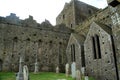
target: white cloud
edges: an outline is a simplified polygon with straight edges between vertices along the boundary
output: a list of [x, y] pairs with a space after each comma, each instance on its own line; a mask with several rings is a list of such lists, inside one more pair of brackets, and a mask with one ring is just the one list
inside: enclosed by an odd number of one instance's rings
[[[0, 16], [5, 16], [10, 14], [11, 13], [16, 13], [18, 17], [19, 16], [22, 19], [26, 18], [30, 15], [32, 15], [36, 21], [40, 23], [46, 19], [48, 19], [51, 23], [55, 25], [55, 20], [57, 16], [61, 11], [62, 10], [65, 3], [65, 2], [69, 2], [71, 0], [0, 0]], [[82, 1], [95, 6], [101, 8], [103, 8], [107, 5], [106, 0], [80, 0]]]

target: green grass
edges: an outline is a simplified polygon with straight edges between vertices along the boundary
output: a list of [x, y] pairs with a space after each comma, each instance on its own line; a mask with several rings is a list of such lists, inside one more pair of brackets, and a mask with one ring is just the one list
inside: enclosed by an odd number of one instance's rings
[[[60, 79], [73, 80], [70, 76], [68, 77], [64, 76], [66, 75], [62, 73], [58, 74], [51, 72], [41, 72], [37, 74], [31, 73], [30, 74], [30, 80], [55, 80]], [[0, 72], [0, 80], [16, 80], [15, 73], [9, 72]]]
[[0, 80], [15, 80], [15, 73], [9, 72], [0, 72]]
[[[66, 77], [65, 74], [61, 73], [57, 74], [52, 72], [41, 72], [37, 74], [31, 73], [30, 74], [30, 80], [55, 80], [60, 79], [73, 80], [72, 77], [68, 76], [70, 77]], [[16, 80], [15, 73], [11, 72], [0, 72], [0, 80]], [[89, 79], [90, 80], [96, 80], [91, 77]], [[85, 78], [81, 79], [84, 80], [84, 79]]]
[[60, 79], [73, 80], [71, 77], [66, 77], [65, 74], [62, 73], [58, 74], [50, 72], [41, 72], [43, 73], [35, 74], [31, 73], [30, 76], [30, 80], [55, 80]]

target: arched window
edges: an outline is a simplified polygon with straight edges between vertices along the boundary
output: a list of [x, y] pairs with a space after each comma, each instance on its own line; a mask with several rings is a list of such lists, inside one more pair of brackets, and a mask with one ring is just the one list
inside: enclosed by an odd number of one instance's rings
[[75, 52], [75, 44], [72, 44], [71, 47], [71, 61], [74, 62], [76, 61]]
[[98, 35], [94, 35], [96, 36], [92, 36], [92, 40], [93, 50], [94, 59], [101, 59], [101, 49], [99, 37]]

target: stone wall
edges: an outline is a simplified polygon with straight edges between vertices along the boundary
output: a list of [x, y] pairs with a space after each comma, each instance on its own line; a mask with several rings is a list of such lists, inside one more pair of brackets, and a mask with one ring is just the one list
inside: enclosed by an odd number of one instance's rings
[[[41, 24], [36, 23], [31, 16], [29, 18], [21, 21], [22, 22], [21, 25], [23, 26], [19, 26], [11, 23], [11, 24], [4, 23], [0, 23], [0, 46], [1, 44], [0, 51], [0, 59], [3, 63], [2, 64], [2, 70], [5, 71], [18, 71], [19, 61], [20, 56], [21, 54], [24, 55], [24, 64], [27, 64], [29, 68], [30, 71], [33, 71], [34, 69], [34, 64], [36, 59], [36, 55], [38, 56], [38, 60], [40, 69], [40, 71], [55, 71], [56, 66], [60, 64], [62, 65], [66, 63], [65, 61], [66, 58], [65, 53], [67, 45], [68, 40], [71, 32], [72, 31], [63, 25], [54, 26], [50, 25], [50, 24], [47, 20]], [[57, 60], [59, 59], [59, 57], [61, 61]], [[60, 57], [59, 56], [60, 54]]]
[[[116, 58], [115, 61], [116, 59], [116, 63], [117, 67], [116, 65], [117, 69], [117, 73], [119, 73], [117, 75], [120, 80], [120, 8], [119, 10], [120, 6], [120, 5], [118, 5], [115, 7], [113, 7], [109, 5], [109, 9], [111, 14], [112, 26], [113, 36], [113, 40], [115, 44], [114, 43], [115, 47], [114, 45], [115, 49], [114, 50]], [[115, 0], [113, 0], [113, 1], [114, 1]]]
[[95, 80], [117, 80], [116, 69], [115, 58], [113, 46], [112, 44], [115, 44], [112, 41], [111, 35], [112, 29], [110, 31], [110, 28], [106, 28], [109, 26], [100, 25], [95, 23], [91, 23], [93, 24], [90, 27], [90, 29], [85, 41], [84, 45], [85, 57], [86, 73], [87, 75], [92, 76], [95, 78], [97, 79]]

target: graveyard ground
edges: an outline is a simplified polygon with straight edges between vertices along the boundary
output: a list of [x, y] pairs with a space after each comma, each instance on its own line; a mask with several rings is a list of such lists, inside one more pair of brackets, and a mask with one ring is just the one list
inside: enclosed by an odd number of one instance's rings
[[[66, 80], [73, 80], [70, 76], [68, 77], [64, 76], [66, 75], [62, 73], [58, 74], [51, 72], [42, 72], [37, 74], [31, 73], [30, 74], [30, 80], [61, 80], [59, 79], [63, 80], [61, 79]], [[15, 73], [11, 72], [0, 72], [0, 80], [16, 80], [15, 75]], [[91, 78], [90, 78], [89, 80], [95, 80]]]

